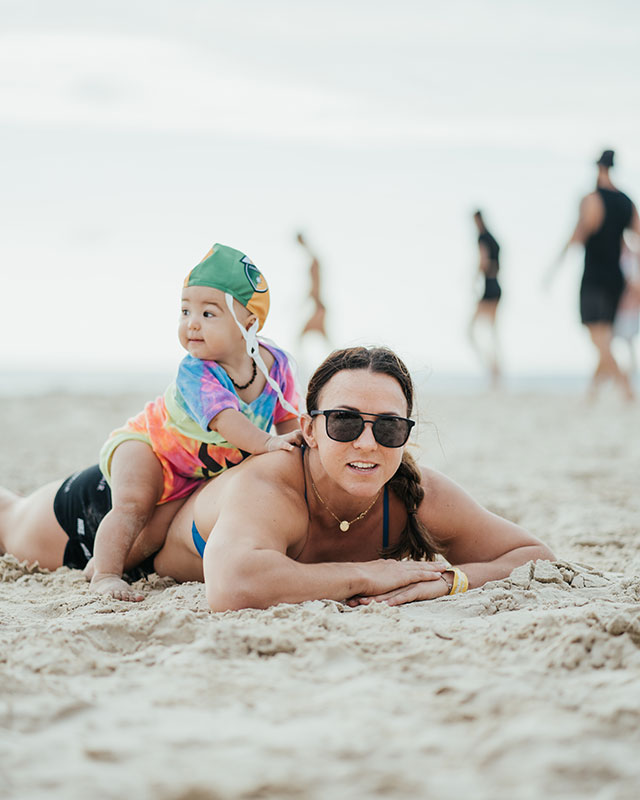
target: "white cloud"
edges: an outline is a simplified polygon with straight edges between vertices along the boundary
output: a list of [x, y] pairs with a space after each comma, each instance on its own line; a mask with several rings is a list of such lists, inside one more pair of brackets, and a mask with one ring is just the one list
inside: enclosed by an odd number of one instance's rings
[[252, 129], [259, 128], [262, 136], [311, 131], [318, 125], [329, 131], [337, 120], [350, 111], [351, 98], [313, 88], [277, 83], [256, 73], [247, 77], [229, 61], [176, 42], [115, 35], [51, 34], [5, 36], [0, 43], [0, 71], [5, 76], [0, 87], [0, 114], [5, 121], [15, 122], [102, 125], [118, 128], [181, 131], [206, 131], [251, 136]]
[[[263, 69], [253, 53], [243, 51], [243, 42], [231, 58], [227, 41], [225, 49], [208, 48], [184, 40], [112, 33], [50, 32], [5, 34], [0, 43], [0, 120], [15, 124], [99, 127], [108, 130], [203, 133], [249, 140], [278, 140], [358, 146], [412, 144], [480, 147], [489, 145], [573, 152], [585, 129], [608, 140], [608, 131], [620, 130], [616, 146], [624, 148], [640, 134], [640, 117], [630, 108], [621, 107], [615, 119], [584, 102], [568, 110], [563, 95], [543, 108], [527, 105], [527, 98], [514, 83], [508, 107], [500, 101], [509, 87], [497, 88], [494, 102], [480, 103], [471, 77], [464, 79], [468, 65], [452, 63], [449, 77], [430, 86], [427, 97], [420, 82], [395, 93], [392, 85], [379, 85], [374, 68], [365, 92], [339, 85], [329, 63], [325, 82], [319, 80], [316, 68], [306, 72], [302, 62], [298, 70]], [[329, 56], [327, 50], [319, 50], [314, 58]], [[432, 55], [423, 57], [422, 69]]]

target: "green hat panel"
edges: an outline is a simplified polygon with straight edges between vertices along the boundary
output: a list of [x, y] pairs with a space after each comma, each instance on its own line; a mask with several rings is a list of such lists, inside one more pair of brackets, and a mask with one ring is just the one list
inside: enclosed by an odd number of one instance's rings
[[184, 286], [207, 286], [230, 294], [257, 317], [261, 329], [269, 311], [269, 289], [266, 280], [261, 272], [245, 254], [240, 251], [217, 243], [213, 247], [198, 265], [191, 270], [185, 279]]

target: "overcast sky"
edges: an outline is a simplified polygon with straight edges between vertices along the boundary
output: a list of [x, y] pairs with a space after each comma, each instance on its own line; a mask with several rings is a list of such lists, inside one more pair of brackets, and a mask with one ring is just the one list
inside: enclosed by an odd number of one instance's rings
[[474, 373], [477, 368], [464, 334], [475, 296], [476, 243], [471, 213], [480, 206], [502, 248], [504, 301], [500, 321], [507, 369], [513, 372], [587, 372], [592, 355], [576, 309], [581, 253], [571, 253], [549, 292], [541, 291], [541, 276], [572, 231], [579, 199], [595, 182], [594, 161], [605, 146], [618, 152], [614, 180], [635, 199], [640, 195], [640, 6], [635, 2], [506, 2], [320, 2], [118, 2], [0, 1], [1, 238], [0, 368], [173, 370], [182, 356], [176, 333], [180, 285], [185, 274], [216, 240], [245, 251], [264, 271], [272, 288], [272, 310], [264, 333], [294, 352], [306, 312], [307, 262], [293, 235], [302, 228], [320, 257], [332, 339], [336, 345], [373, 342], [393, 345], [417, 369]]

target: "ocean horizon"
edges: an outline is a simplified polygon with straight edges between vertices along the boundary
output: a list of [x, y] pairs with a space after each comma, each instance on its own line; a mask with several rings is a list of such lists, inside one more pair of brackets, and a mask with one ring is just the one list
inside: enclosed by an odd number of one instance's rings
[[[171, 371], [88, 370], [70, 370], [66, 369], [33, 371], [16, 369], [0, 369], [0, 397], [36, 396], [54, 393], [115, 395], [125, 393], [148, 393], [150, 398], [162, 393], [174, 377], [175, 373]], [[539, 373], [514, 373], [504, 374], [500, 389], [511, 393], [534, 393], [581, 394], [587, 389], [589, 374], [555, 372]], [[487, 377], [481, 374], [442, 371], [426, 369], [414, 369], [413, 374], [417, 390], [421, 393], [448, 394], [472, 394], [486, 392], [491, 388]]]

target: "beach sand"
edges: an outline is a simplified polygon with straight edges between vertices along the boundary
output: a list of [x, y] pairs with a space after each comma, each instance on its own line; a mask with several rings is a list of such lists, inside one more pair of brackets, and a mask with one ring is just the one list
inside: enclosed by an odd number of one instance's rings
[[[208, 613], [202, 584], [178, 584], [154, 578], [139, 584], [147, 597], [141, 604], [127, 604], [90, 594], [80, 573], [62, 569], [50, 574], [0, 557], [0, 794], [7, 798], [203, 800], [222, 798], [524, 798], [638, 799], [640, 786], [640, 412], [608, 393], [590, 407], [580, 396], [471, 394], [420, 399], [420, 460], [446, 472], [490, 509], [518, 522], [550, 544], [559, 562], [524, 565], [506, 579], [462, 595], [395, 609], [382, 605], [354, 610], [330, 601], [220, 614]], [[0, 399], [0, 483], [22, 493], [94, 462], [105, 435], [148, 398], [133, 394], [106, 398], [62, 395]]]

